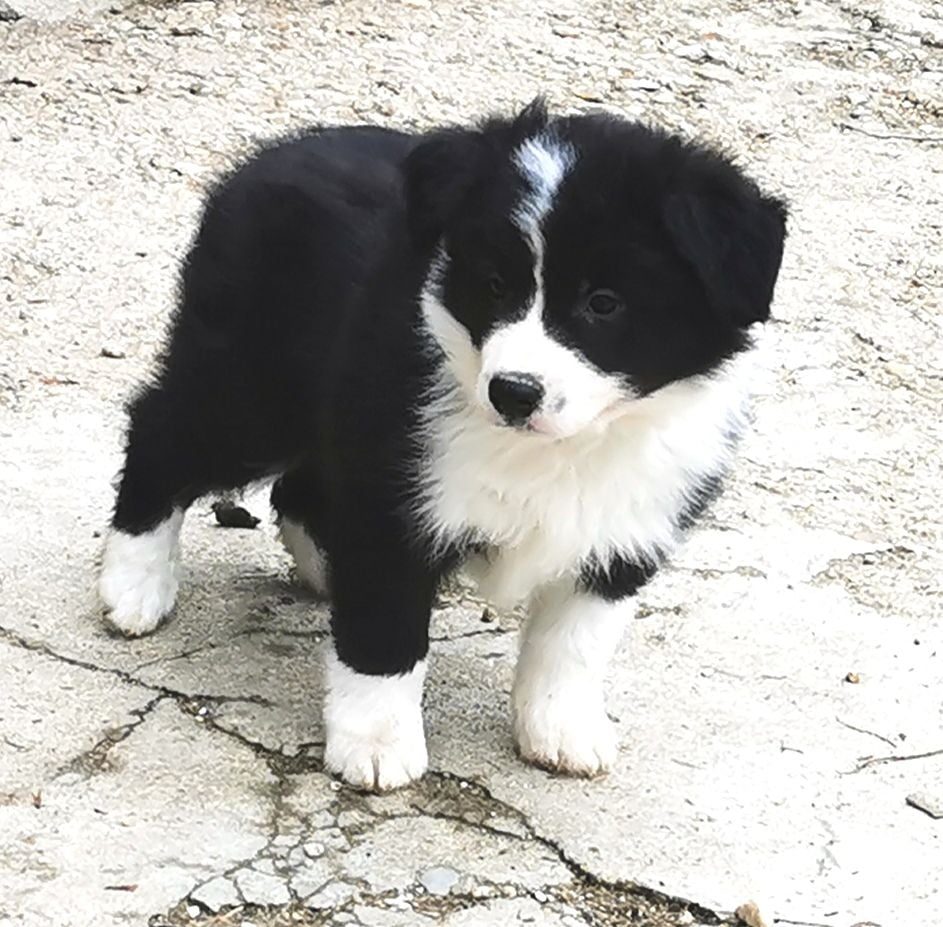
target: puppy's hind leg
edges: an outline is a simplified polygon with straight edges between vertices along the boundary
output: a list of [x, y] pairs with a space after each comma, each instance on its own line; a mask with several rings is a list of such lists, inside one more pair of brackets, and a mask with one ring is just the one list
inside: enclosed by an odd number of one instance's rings
[[162, 517], [152, 528], [133, 533], [114, 526], [106, 542], [98, 586], [100, 598], [105, 609], [107, 623], [126, 636], [142, 636], [154, 630], [173, 608], [179, 584], [178, 560], [179, 536], [184, 514], [183, 508], [173, 507], [168, 515]]
[[147, 387], [131, 405], [124, 464], [109, 534], [106, 541], [98, 585], [107, 623], [127, 636], [141, 636], [154, 630], [173, 608], [179, 584], [179, 537], [186, 509], [198, 497], [214, 489], [228, 489], [242, 484], [258, 475], [230, 462], [238, 458], [213, 426], [206, 405], [172, 380]]
[[192, 483], [185, 442], [181, 441], [178, 420], [181, 414], [162, 385], [147, 387], [131, 405], [124, 464], [109, 534], [106, 540], [98, 586], [107, 622], [118, 631], [129, 636], [141, 636], [154, 630], [173, 608], [179, 584], [179, 537], [186, 509], [194, 495], [186, 490]]
[[315, 524], [323, 527], [324, 517], [317, 477], [313, 469], [302, 466], [288, 471], [277, 480], [272, 489], [271, 502], [275, 512], [281, 542], [294, 561], [298, 576], [316, 595], [324, 599], [329, 598], [329, 572], [327, 555], [316, 534]]

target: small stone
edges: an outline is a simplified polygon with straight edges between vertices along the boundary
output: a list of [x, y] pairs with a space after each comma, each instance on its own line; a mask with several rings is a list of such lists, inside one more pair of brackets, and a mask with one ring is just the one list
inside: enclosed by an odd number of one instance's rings
[[538, 890], [533, 893], [533, 899], [540, 904], [544, 904], [549, 900], [549, 896], [545, 893]]
[[708, 52], [704, 46], [696, 44], [686, 44], [677, 46], [673, 50], [673, 54], [678, 57], [698, 63], [707, 61], [710, 56]]
[[303, 847], [304, 854], [310, 858], [317, 858], [323, 855], [325, 851], [325, 847], [323, 843], [316, 842], [305, 843]]
[[212, 508], [218, 524], [225, 528], [234, 528], [255, 529], [260, 523], [260, 519], [247, 511], [244, 507], [233, 504], [231, 500], [223, 499], [213, 503]]
[[844, 681], [851, 684], [859, 684], [861, 680], [859, 674], [855, 672], [850, 672], [845, 675]]
[[447, 895], [459, 880], [459, 873], [449, 867], [431, 867], [421, 874], [419, 880], [422, 886], [431, 894], [441, 896]]
[[624, 82], [625, 89], [630, 90], [636, 90], [650, 92], [658, 91], [662, 88], [662, 84], [658, 81], [648, 78], [635, 78]]
[[198, 917], [201, 912], [200, 906], [195, 905], [187, 905], [187, 914], [192, 918]]
[[767, 927], [767, 924], [760, 912], [755, 902], [748, 902], [736, 908], [735, 915], [745, 927]]
[[943, 795], [936, 797], [930, 795], [926, 793], [916, 793], [907, 796], [906, 801], [908, 805], [927, 814], [932, 818], [938, 820], [943, 819]]

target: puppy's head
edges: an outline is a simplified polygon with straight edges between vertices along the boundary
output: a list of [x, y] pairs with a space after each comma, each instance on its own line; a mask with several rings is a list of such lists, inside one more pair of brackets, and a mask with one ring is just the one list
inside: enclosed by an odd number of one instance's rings
[[417, 243], [433, 256], [423, 298], [424, 317], [465, 392], [499, 424], [561, 437], [604, 426], [632, 402], [672, 382], [709, 372], [749, 344], [748, 328], [768, 316], [785, 237], [785, 206], [764, 195], [724, 157], [659, 132], [603, 114], [550, 119], [538, 102], [512, 120], [487, 122], [477, 130], [451, 130], [429, 137], [412, 152], [406, 164], [406, 192], [411, 229]]

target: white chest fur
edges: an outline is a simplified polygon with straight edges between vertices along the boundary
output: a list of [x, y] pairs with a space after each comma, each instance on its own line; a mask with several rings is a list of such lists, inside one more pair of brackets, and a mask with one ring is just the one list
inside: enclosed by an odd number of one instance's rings
[[742, 430], [745, 398], [743, 369], [748, 359], [740, 357], [712, 375], [672, 384], [645, 398], [626, 403], [617, 418], [600, 427], [562, 440], [495, 425], [481, 409], [467, 402], [460, 389], [446, 387], [425, 411], [425, 453], [421, 476], [421, 515], [425, 528], [442, 547], [460, 540], [484, 543], [490, 551], [475, 571], [485, 595], [503, 606], [521, 600], [543, 584], [576, 572], [590, 558], [604, 564], [618, 553], [655, 561], [678, 543], [678, 516], [706, 478], [722, 474], [729, 464], [735, 435]]

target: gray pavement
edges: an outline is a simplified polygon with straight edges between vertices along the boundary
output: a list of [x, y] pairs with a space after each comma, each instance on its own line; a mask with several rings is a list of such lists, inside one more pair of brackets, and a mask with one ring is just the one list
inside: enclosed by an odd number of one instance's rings
[[[943, 922], [943, 821], [918, 808], [943, 801], [943, 472], [943, 248], [943, 5], [875, 0], [865, 14], [827, 0], [661, 4], [405, 1], [80, 3], [9, 0], [22, 18], [0, 20], [0, 921], [3, 927], [220, 924], [499, 925], [860, 925], [936, 927]], [[609, 683], [622, 746], [616, 771], [597, 783], [555, 778], [521, 765], [512, 751], [506, 707], [517, 625], [513, 614], [482, 621], [482, 605], [459, 586], [443, 595], [426, 702], [432, 772], [419, 785], [388, 797], [362, 797], [321, 773], [320, 662], [327, 613], [294, 583], [267, 519], [264, 491], [246, 497], [264, 524], [255, 531], [217, 529], [207, 503], [194, 508], [183, 535], [187, 576], [174, 619], [154, 637], [129, 643], [106, 634], [91, 589], [119, 457], [122, 401], [154, 356], [206, 181], [252, 141], [307, 122], [366, 120], [418, 126], [520, 104], [539, 91], [570, 110], [602, 105], [719, 142], [793, 204], [792, 231], [757, 388], [756, 424], [727, 493], [673, 566], [645, 591]]]

